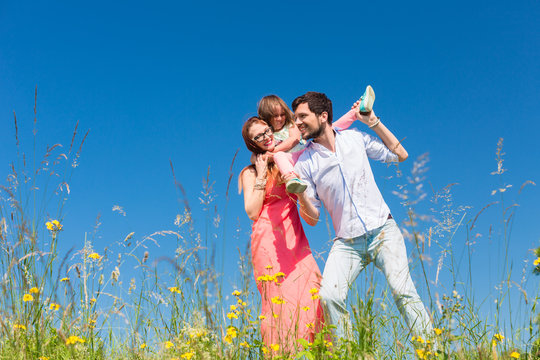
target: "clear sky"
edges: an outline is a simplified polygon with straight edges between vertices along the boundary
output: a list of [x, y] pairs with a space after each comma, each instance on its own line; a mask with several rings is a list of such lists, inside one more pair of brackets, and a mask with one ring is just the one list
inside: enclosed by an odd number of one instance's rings
[[[103, 1], [83, 2], [1, 1], [0, 5], [0, 177], [3, 182], [15, 157], [13, 110], [17, 115], [21, 142], [31, 150], [34, 90], [38, 86], [38, 152], [55, 143], [69, 144], [75, 123], [79, 121], [79, 137], [89, 129], [79, 165], [70, 181], [71, 195], [64, 212], [63, 250], [82, 247], [85, 232], [92, 231], [98, 213], [102, 224], [94, 247], [102, 249], [133, 231], [140, 237], [158, 230], [174, 229], [173, 219], [180, 211], [169, 163], [173, 163], [178, 181], [185, 187], [189, 203], [197, 210], [203, 180], [209, 166], [219, 212], [223, 215], [229, 170], [234, 154], [239, 148], [225, 219], [228, 229], [219, 251], [225, 251], [225, 268], [229, 274], [237, 267], [238, 248], [244, 249], [249, 239], [250, 222], [243, 209], [243, 198], [236, 193], [236, 175], [250, 160], [240, 134], [242, 122], [255, 113], [257, 101], [266, 94], [277, 94], [290, 104], [295, 97], [311, 90], [325, 92], [333, 101], [335, 115], [343, 114], [370, 83], [376, 91], [375, 111], [403, 143], [411, 157], [400, 169], [408, 175], [416, 158], [428, 151], [430, 159], [425, 187], [428, 197], [448, 184], [458, 183], [452, 189], [455, 206], [468, 205], [466, 219], [472, 219], [484, 206], [501, 198], [489, 194], [502, 183], [490, 173], [496, 169], [495, 153], [499, 137], [504, 138], [505, 168], [502, 185], [513, 184], [505, 200], [509, 206], [526, 180], [540, 182], [540, 90], [540, 3], [536, 1], [395, 1], [377, 2], [305, 1], [241, 2], [147, 1]], [[527, 250], [540, 245], [540, 230], [536, 224], [540, 198], [538, 186], [527, 185], [521, 193], [512, 228], [510, 254], [519, 279], [523, 259], [533, 257]], [[487, 261], [496, 253], [500, 233], [489, 234], [489, 224], [500, 225], [500, 208], [490, 207], [479, 218], [472, 271], [479, 280], [477, 298], [484, 299], [498, 279], [485, 283], [484, 279], [499, 267]], [[386, 179], [396, 172], [380, 164], [373, 165], [377, 181], [398, 222], [404, 220], [405, 212], [392, 192], [403, 179]], [[328, 251], [328, 232], [324, 223], [307, 232], [315, 251]], [[159, 249], [152, 249], [154, 256], [170, 254], [175, 244], [163, 240]], [[461, 255], [467, 233], [459, 231], [454, 240]], [[128, 215], [124, 218], [111, 210], [114, 205], [121, 205]], [[195, 221], [204, 229], [204, 216], [195, 212]], [[426, 198], [423, 206], [427, 212], [431, 205]], [[439, 255], [436, 248], [432, 254], [435, 264]], [[239, 227], [239, 238], [232, 236]]]

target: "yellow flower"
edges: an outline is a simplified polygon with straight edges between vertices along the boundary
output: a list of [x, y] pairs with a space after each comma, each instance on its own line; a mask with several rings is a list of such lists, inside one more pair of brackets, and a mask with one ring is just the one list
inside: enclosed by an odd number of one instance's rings
[[19, 329], [26, 330], [26, 326], [21, 324], [14, 324], [13, 328], [16, 330], [17, 329]]
[[498, 333], [494, 335], [494, 339], [500, 342], [504, 340], [505, 337], [502, 334]]
[[41, 356], [36, 359], [38, 360], [49, 360], [50, 358], [45, 356]]
[[266, 318], [266, 316], [262, 315], [260, 315], [259, 318], [261, 320], [265, 320]]
[[313, 323], [307, 323], [306, 326], [307, 328], [312, 329], [314, 327]]
[[308, 291], [312, 294], [316, 294], [320, 291], [316, 288], [313, 288]]
[[60, 278], [60, 282], [65, 282], [70, 280], [69, 277], [65, 277], [61, 279]]
[[264, 354], [267, 354], [269, 352], [267, 348], [265, 347], [263, 347], [262, 350]]
[[97, 260], [101, 259], [100, 258], [100, 255], [97, 253], [95, 252], [90, 254], [89, 253], [88, 258], [92, 259]]
[[32, 295], [28, 294], [24, 294], [23, 299], [24, 302], [33, 301], [33, 299], [34, 299]]
[[279, 344], [271, 344], [270, 347], [273, 351], [277, 352], [279, 349]]
[[88, 301], [92, 304], [95, 303], [97, 301], [96, 298], [92, 298]]
[[238, 300], [238, 304], [241, 306], [246, 306], [247, 304], [246, 302], [239, 298]]
[[139, 347], [140, 349], [144, 349], [148, 346], [147, 345], [146, 343], [142, 343]]
[[39, 293], [39, 291], [37, 287], [33, 287], [29, 289], [30, 294], [31, 293], [35, 293], [35, 294]]
[[58, 311], [60, 307], [60, 305], [56, 303], [51, 303], [49, 307], [49, 309], [54, 311]]
[[187, 352], [183, 354], [182, 353], [181, 358], [189, 360], [193, 357], [194, 353], [195, 352]]
[[230, 305], [230, 311], [232, 311], [236, 310], [236, 306], [234, 305]]
[[53, 231], [54, 229], [54, 227], [52, 223], [48, 221], [46, 223], [46, 227], [49, 231]]
[[170, 341], [166, 341], [165, 344], [165, 348], [168, 349], [174, 346], [174, 344]]
[[237, 329], [235, 327], [229, 326], [226, 332], [228, 337], [229, 336], [232, 338], [236, 338], [237, 336]]
[[269, 270], [273, 268], [273, 266], [271, 265], [267, 265], [265, 268]]
[[273, 313], [273, 317], [277, 319], [279, 316], [278, 314]]
[[416, 353], [419, 359], [424, 359], [426, 358], [425, 351], [424, 349], [416, 349]]
[[536, 266], [540, 265], [540, 257], [538, 257], [535, 261], [534, 259], [533, 265]]
[[54, 220], [51, 222], [47, 221], [45, 225], [46, 225], [46, 228], [50, 231], [61, 231], [63, 227], [58, 220]]
[[238, 318], [237, 314], [233, 312], [229, 312], [227, 315], [228, 318], [231, 319], [238, 319]]
[[72, 345], [78, 343], [76, 342], [83, 343], [85, 342], [85, 340], [77, 336], [73, 335], [71, 336], [69, 336], [66, 341], [66, 345]]
[[514, 351], [510, 354], [511, 359], [512, 358], [518, 359], [520, 356], [520, 354], [518, 352]]
[[276, 296], [271, 298], [271, 301], [276, 304], [282, 304], [285, 302], [281, 297], [277, 296]]
[[181, 291], [176, 287], [169, 287], [168, 290], [172, 293], [176, 293], [181, 294]]
[[311, 299], [314, 300], [320, 299], [320, 296], [317, 294], [313, 295], [312, 294]]
[[239, 344], [239, 345], [246, 348], [250, 348], [250, 345], [245, 341]]
[[[420, 336], [418, 336], [417, 338], [416, 336], [416, 341], [423, 344], [424, 343], [425, 343], [424, 339]], [[414, 341], [414, 340], [415, 339], [411, 340]]]
[[441, 335], [444, 329], [435, 328], [433, 329], [435, 333], [437, 336]]
[[305, 311], [309, 311], [310, 309], [310, 307], [308, 306], [302, 307], [302, 310]]
[[240, 296], [241, 294], [242, 293], [238, 290], [236, 290], [232, 292], [232, 295], [235, 296]]
[[278, 278], [281, 277], [285, 277], [285, 274], [283, 272], [279, 272], [275, 274], [274, 273], [274, 277]]

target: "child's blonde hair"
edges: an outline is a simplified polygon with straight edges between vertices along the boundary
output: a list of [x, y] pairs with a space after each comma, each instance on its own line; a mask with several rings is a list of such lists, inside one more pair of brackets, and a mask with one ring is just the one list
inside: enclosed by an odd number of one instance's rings
[[276, 116], [275, 106], [278, 106], [282, 108], [285, 113], [286, 120], [285, 123], [287, 125], [294, 125], [294, 118], [293, 113], [290, 109], [282, 99], [276, 95], [267, 95], [261, 99], [258, 105], [258, 113], [259, 117], [263, 120], [270, 126], [272, 126], [270, 121], [272, 117]]

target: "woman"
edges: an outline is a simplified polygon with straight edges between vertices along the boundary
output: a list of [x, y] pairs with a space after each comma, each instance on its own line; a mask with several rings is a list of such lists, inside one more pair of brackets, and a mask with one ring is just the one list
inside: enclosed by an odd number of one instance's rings
[[300, 337], [312, 342], [315, 333], [321, 328], [323, 321], [322, 311], [317, 294], [320, 284], [321, 275], [302, 227], [296, 204], [296, 195], [287, 193], [284, 183], [276, 166], [268, 161], [267, 152], [272, 152], [275, 146], [272, 129], [260, 118], [252, 117], [243, 125], [242, 134], [247, 147], [256, 156], [255, 164], [247, 167], [240, 174], [240, 181], [244, 194], [245, 210], [253, 222], [251, 241], [252, 260], [257, 286], [262, 298], [261, 323], [261, 332], [264, 343], [268, 346], [278, 344], [282, 353], [292, 352], [298, 345], [296, 340]]

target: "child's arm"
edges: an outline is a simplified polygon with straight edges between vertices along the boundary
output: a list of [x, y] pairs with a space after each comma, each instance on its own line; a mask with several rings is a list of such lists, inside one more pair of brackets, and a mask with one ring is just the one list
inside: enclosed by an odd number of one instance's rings
[[301, 134], [296, 125], [292, 125], [294, 126], [289, 127], [289, 137], [282, 142], [278, 145], [277, 145], [273, 151], [274, 153], [277, 152], [281, 151], [285, 152], [293, 148], [299, 143], [301, 138]]

